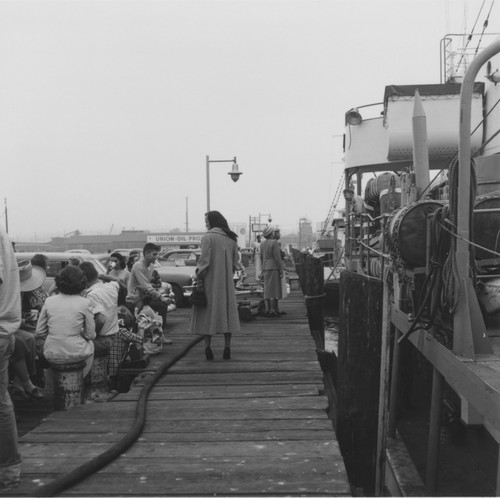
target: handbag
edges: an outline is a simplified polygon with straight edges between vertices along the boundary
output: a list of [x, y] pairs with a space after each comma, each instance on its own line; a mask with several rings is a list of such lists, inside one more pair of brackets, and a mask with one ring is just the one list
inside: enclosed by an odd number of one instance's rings
[[204, 287], [204, 282], [202, 279], [198, 279], [196, 284], [191, 293], [190, 300], [191, 304], [197, 306], [203, 306], [207, 304], [207, 299]]
[[145, 353], [141, 346], [134, 343], [129, 343], [128, 348], [124, 356], [119, 365], [120, 368], [134, 368], [141, 369], [146, 368], [149, 362], [149, 355]]

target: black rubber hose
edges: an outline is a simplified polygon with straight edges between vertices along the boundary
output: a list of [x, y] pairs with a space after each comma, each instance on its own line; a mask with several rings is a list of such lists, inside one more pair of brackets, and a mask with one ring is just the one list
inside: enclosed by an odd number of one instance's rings
[[38, 497], [53, 496], [74, 485], [107, 465], [119, 456], [133, 444], [142, 432], [145, 421], [146, 407], [147, 398], [151, 389], [164, 373], [187, 354], [197, 343], [205, 338], [201, 335], [190, 343], [179, 353], [171, 359], [162, 363], [152, 376], [147, 378], [138, 398], [136, 407], [134, 423], [128, 433], [118, 442], [113, 446], [104, 452], [88, 461], [61, 477], [37, 489], [28, 495]]

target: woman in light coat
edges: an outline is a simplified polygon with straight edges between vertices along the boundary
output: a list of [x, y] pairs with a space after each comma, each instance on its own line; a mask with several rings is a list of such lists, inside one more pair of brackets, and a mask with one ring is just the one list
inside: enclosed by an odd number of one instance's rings
[[223, 359], [230, 359], [230, 350], [231, 334], [240, 331], [240, 325], [233, 276], [235, 270], [239, 269], [238, 262], [237, 235], [229, 229], [226, 219], [217, 211], [211, 211], [205, 214], [206, 227], [208, 231], [203, 237], [201, 243], [201, 253], [197, 266], [197, 278], [203, 281], [205, 291], [207, 298], [207, 304], [202, 306], [194, 305], [191, 322], [191, 333], [205, 335], [205, 352], [207, 360], [212, 360], [214, 356], [211, 348], [211, 337], [216, 334], [224, 334], [225, 344]]
[[85, 366], [83, 370], [84, 377], [91, 370], [94, 354], [94, 345], [93, 341], [96, 337], [95, 324], [90, 301], [80, 295], [85, 286], [86, 280], [82, 271], [78, 266], [68, 265], [56, 276], [55, 281], [59, 293], [47, 298], [41, 312], [36, 329], [36, 337], [44, 340], [43, 347], [43, 355], [49, 363], [64, 364], [85, 360]]
[[274, 317], [279, 317], [278, 301], [282, 296], [281, 280], [283, 276], [283, 265], [278, 241], [274, 237], [275, 228], [270, 226], [263, 231], [263, 235], [265, 239], [261, 244], [260, 251], [262, 274], [264, 282], [264, 299], [266, 315]]

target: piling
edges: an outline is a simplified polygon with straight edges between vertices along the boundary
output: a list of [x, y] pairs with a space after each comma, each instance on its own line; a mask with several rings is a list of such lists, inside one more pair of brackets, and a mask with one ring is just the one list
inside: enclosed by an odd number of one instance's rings
[[369, 495], [375, 495], [375, 478], [378, 420], [382, 316], [382, 283], [377, 279], [345, 270], [341, 275], [340, 284], [340, 304], [337, 383], [338, 408], [337, 415], [337, 435], [350, 481], [355, 487], [361, 488]]
[[64, 411], [74, 406], [83, 404], [83, 369], [86, 361], [82, 360], [77, 362], [61, 364], [50, 363], [50, 368], [53, 374], [54, 392], [54, 409], [57, 411]]
[[88, 393], [86, 388], [85, 398], [89, 398], [91, 401], [105, 397], [110, 393], [107, 373], [108, 369], [109, 348], [96, 348], [94, 352], [94, 357], [90, 373], [89, 372], [90, 380], [90, 385]]

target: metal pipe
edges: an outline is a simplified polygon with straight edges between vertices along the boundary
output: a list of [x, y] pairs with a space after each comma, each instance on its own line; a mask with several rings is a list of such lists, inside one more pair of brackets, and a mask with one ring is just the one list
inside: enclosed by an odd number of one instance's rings
[[206, 159], [206, 187], [207, 207], [207, 212], [211, 211], [210, 210], [210, 183], [209, 168], [210, 160], [209, 162], [209, 157], [207, 154]]
[[426, 479], [425, 487], [427, 496], [436, 496], [437, 482], [437, 475], [439, 455], [440, 436], [441, 416], [442, 406], [443, 384], [444, 379], [440, 372], [435, 368], [433, 368], [433, 376], [431, 402], [429, 429], [429, 434], [427, 458]]
[[496, 489], [496, 496], [500, 496], [500, 448], [499, 446], [499, 451], [497, 463], [497, 470]]
[[500, 208], [486, 208], [482, 209], [474, 209], [473, 213], [495, 213], [500, 212]]
[[415, 90], [415, 99], [412, 120], [413, 146], [413, 170], [415, 174], [417, 192], [419, 196], [427, 189], [430, 181], [429, 176], [428, 140], [427, 135], [426, 116], [418, 90]]
[[455, 254], [457, 273], [457, 281], [459, 285], [459, 300], [454, 318], [453, 351], [457, 354], [470, 358], [474, 358], [476, 354], [492, 352], [487, 338], [484, 323], [472, 323], [482, 321], [481, 314], [470, 276], [470, 251], [469, 247], [470, 231], [471, 191], [471, 149], [470, 145], [472, 97], [475, 79], [481, 68], [490, 58], [500, 52], [500, 38], [476, 55], [466, 73], [462, 84], [460, 97], [459, 158], [457, 200], [457, 236]]
[[398, 328], [394, 328], [394, 339], [393, 356], [391, 376], [391, 383], [389, 403], [388, 433], [388, 437], [395, 438], [396, 436], [396, 426], [397, 412], [398, 396], [399, 382], [400, 360], [400, 345], [398, 341], [400, 332]]
[[466, 73], [461, 87], [460, 102], [459, 155], [458, 188], [458, 197], [457, 202], [460, 207], [457, 214], [457, 232], [463, 239], [457, 239], [457, 259], [460, 255], [460, 260], [457, 261], [458, 272], [460, 277], [469, 277], [469, 249], [468, 245], [469, 235], [470, 190], [470, 171], [471, 149], [470, 145], [471, 123], [471, 103], [475, 79], [481, 68], [490, 58], [500, 52], [500, 39], [494, 42], [478, 54], [471, 63]]

